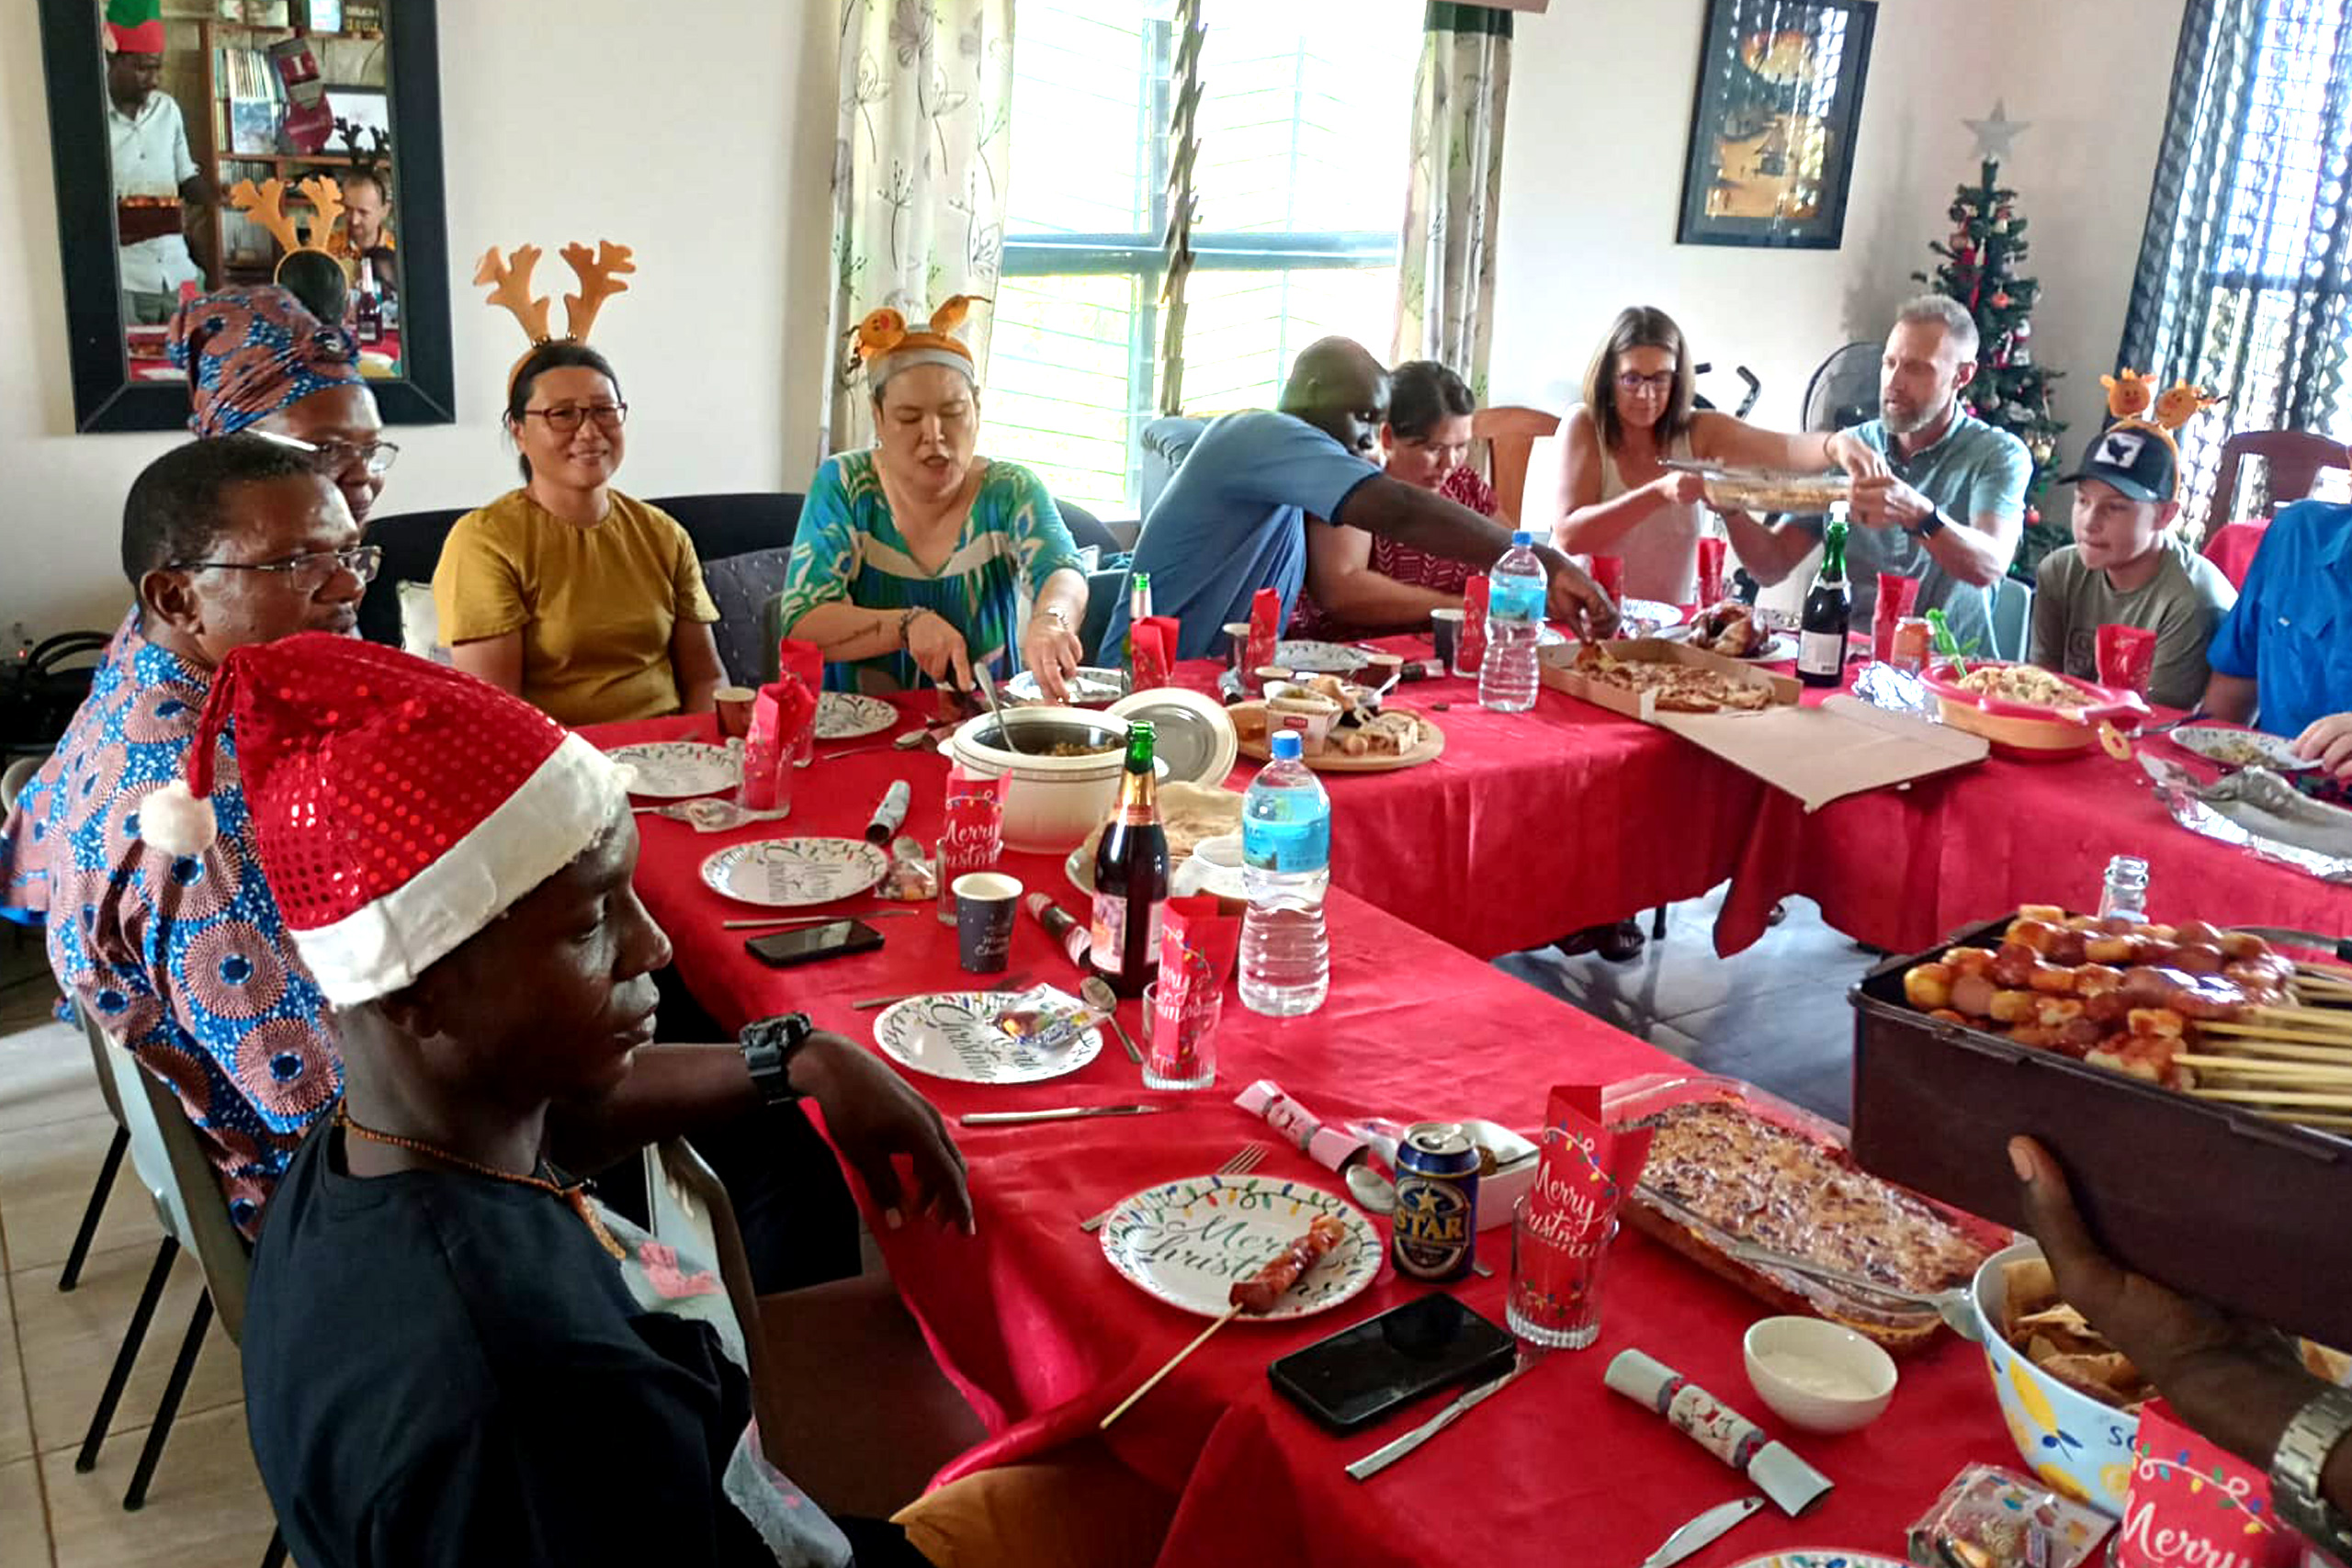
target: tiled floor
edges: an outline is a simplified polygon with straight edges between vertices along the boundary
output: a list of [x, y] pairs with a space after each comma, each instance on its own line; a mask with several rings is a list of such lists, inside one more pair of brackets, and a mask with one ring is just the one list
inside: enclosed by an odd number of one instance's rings
[[77, 1474], [73, 1462], [162, 1235], [127, 1167], [115, 1190], [76, 1291], [60, 1293], [57, 1280], [112, 1129], [80, 1035], [50, 1019], [55, 995], [38, 941], [0, 925], [0, 1262], [6, 1288], [0, 1295], [0, 1562], [13, 1568], [172, 1564], [172, 1568], [254, 1568], [271, 1535], [272, 1517], [245, 1439], [237, 1349], [215, 1327], [206, 1340], [142, 1510], [126, 1513], [120, 1503], [200, 1284], [193, 1259], [178, 1259], [93, 1472]]

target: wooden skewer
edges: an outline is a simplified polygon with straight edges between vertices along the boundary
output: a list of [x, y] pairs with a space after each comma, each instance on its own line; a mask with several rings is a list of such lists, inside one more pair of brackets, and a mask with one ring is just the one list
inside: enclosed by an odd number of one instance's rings
[[2317, 1086], [2335, 1084], [2352, 1085], [2352, 1059], [2342, 1066], [2317, 1066], [2305, 1062], [2183, 1054], [2177, 1055], [2173, 1060], [2203, 1070], [2224, 1072], [2253, 1077], [2283, 1077]]
[[2283, 1041], [2309, 1044], [2333, 1045], [2352, 1053], [2352, 1035], [2324, 1031], [2291, 1029], [2264, 1024], [2236, 1024], [2219, 1022], [2202, 1022], [2198, 1027], [2200, 1035], [2211, 1035], [2233, 1039]]
[[2352, 982], [2352, 966], [2314, 959], [2295, 961], [2295, 967], [2300, 972], [2329, 979]]
[[1213, 1335], [1242, 1313], [1242, 1306], [1234, 1305], [1200, 1333], [1195, 1338], [1181, 1349], [1107, 1415], [1099, 1425], [1099, 1429], [1106, 1429]]
[[2325, 1064], [2352, 1065], [2352, 1051], [2340, 1044], [2318, 1045], [2283, 1043], [2264, 1037], [2199, 1040], [2201, 1044], [2232, 1054], [2229, 1059], [2244, 1057], [2272, 1057]]
[[2293, 1027], [2330, 1030], [2352, 1034], [2352, 1014], [2342, 1010], [2308, 1007], [2256, 1006], [2247, 1010], [2248, 1016], [2257, 1021], [2282, 1024]]
[[2352, 1111], [2352, 1092], [2310, 1091], [2267, 1089], [2213, 1089], [2200, 1087], [2188, 1092], [2199, 1099], [2259, 1106], [2308, 1107], [2317, 1110]]

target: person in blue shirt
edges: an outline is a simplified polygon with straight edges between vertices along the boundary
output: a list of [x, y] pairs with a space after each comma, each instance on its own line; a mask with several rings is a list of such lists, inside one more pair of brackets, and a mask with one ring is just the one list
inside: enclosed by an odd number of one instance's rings
[[[1270, 585], [1279, 591], [1286, 626], [1306, 581], [1307, 525], [1342, 525], [1431, 554], [1487, 567], [1510, 546], [1510, 531], [1453, 501], [1385, 475], [1372, 455], [1390, 401], [1388, 373], [1368, 351], [1351, 340], [1333, 337], [1313, 343], [1297, 357], [1276, 410], [1226, 414], [1206, 426], [1148, 515], [1129, 570], [1151, 576], [1154, 613], [1180, 619], [1178, 658], [1205, 658], [1217, 651], [1224, 624], [1247, 620], [1255, 592]], [[1615, 608], [1581, 570], [1548, 545], [1537, 547], [1550, 578], [1550, 614], [1588, 636], [1604, 636], [1615, 624]], [[1102, 646], [1115, 649], [1126, 634], [1128, 594], [1123, 588]]]
[[2352, 780], [2352, 505], [2305, 500], [2282, 510], [2265, 535], [2232, 612], [2222, 624], [2207, 653], [2212, 672], [2201, 706], [2215, 717], [2292, 738], [2297, 754], [2321, 762], [2335, 778]]
[[[2024, 497], [2034, 466], [2022, 442], [1970, 414], [1960, 397], [1976, 372], [1979, 333], [1964, 307], [1944, 296], [1915, 298], [1899, 310], [1881, 362], [1881, 417], [1843, 432], [1832, 454], [1854, 478], [1848, 562], [1856, 626], [1868, 626], [1873, 614], [1878, 576], [1883, 571], [1919, 579], [1915, 614], [1939, 607], [1962, 646], [1991, 649], [1990, 588], [2002, 579], [2015, 556], [2024, 524]], [[1743, 514], [1725, 514], [1730, 539], [1742, 562], [1761, 583], [1777, 582], [1795, 570], [1822, 537], [1823, 518], [1800, 518], [1768, 527]]]

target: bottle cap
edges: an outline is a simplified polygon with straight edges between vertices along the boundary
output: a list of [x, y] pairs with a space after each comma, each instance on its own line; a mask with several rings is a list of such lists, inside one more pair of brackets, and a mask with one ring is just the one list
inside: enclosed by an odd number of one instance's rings
[[1275, 760], [1299, 760], [1303, 754], [1303, 738], [1296, 730], [1284, 729], [1275, 733], [1271, 739], [1271, 753]]
[[1513, 531], [1512, 539], [1515, 547], [1532, 546], [1535, 539], [1534, 534], [1529, 530], [1521, 529]]

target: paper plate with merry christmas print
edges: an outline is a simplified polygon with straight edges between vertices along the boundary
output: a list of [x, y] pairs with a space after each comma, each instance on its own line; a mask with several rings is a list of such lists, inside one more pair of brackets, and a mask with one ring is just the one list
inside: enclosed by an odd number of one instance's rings
[[1250, 1175], [1209, 1175], [1166, 1182], [1134, 1194], [1117, 1205], [1101, 1229], [1102, 1248], [1114, 1269], [1147, 1293], [1185, 1311], [1216, 1319], [1228, 1312], [1230, 1288], [1274, 1258], [1318, 1217], [1334, 1216], [1346, 1226], [1348, 1238], [1311, 1267], [1265, 1314], [1244, 1314], [1259, 1321], [1295, 1318], [1324, 1312], [1351, 1299], [1371, 1285], [1385, 1255], [1379, 1233], [1363, 1215], [1335, 1194], [1291, 1179]]
[[796, 908], [830, 902], [863, 892], [877, 884], [889, 867], [882, 849], [866, 841], [835, 838], [801, 837], [756, 840], [728, 846], [707, 858], [701, 868], [702, 881], [715, 891], [744, 902], [768, 908]]

